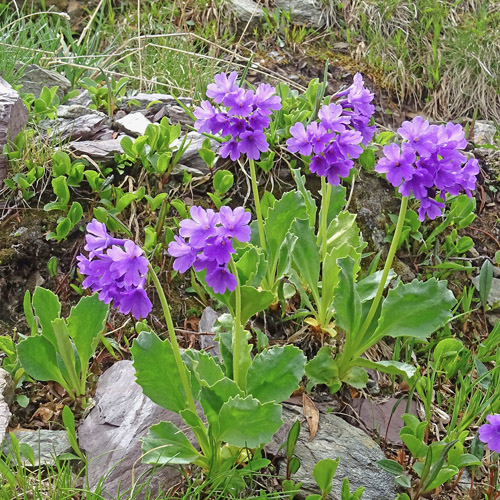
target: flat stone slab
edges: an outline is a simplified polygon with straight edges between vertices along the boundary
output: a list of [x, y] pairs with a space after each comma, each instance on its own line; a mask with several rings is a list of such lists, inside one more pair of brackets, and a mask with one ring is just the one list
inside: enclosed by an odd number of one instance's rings
[[147, 126], [151, 124], [151, 121], [147, 118], [140, 112], [134, 112], [127, 115], [120, 119], [116, 120], [116, 125], [127, 134], [138, 136], [144, 135]]
[[[55, 71], [42, 68], [34, 63], [26, 67], [18, 82], [22, 86], [21, 91], [23, 93], [31, 93], [37, 98], [39, 97], [43, 87], [52, 88], [56, 86], [58, 87], [57, 94], [61, 100], [71, 87], [71, 82], [63, 75]], [[19, 63], [16, 65], [16, 69], [21, 70], [23, 65]]]
[[[42, 429], [37, 431], [31, 431], [25, 430], [14, 432], [15, 436], [20, 444], [24, 443], [30, 446], [33, 451], [35, 461], [34, 466], [45, 465], [55, 465], [54, 458], [72, 451], [67, 435], [66, 431], [58, 430], [50, 430]], [[3, 453], [8, 454], [11, 448], [11, 440], [10, 435], [5, 438]], [[27, 466], [32, 465], [27, 458], [23, 456], [23, 464]]]
[[2, 180], [6, 178], [7, 172], [8, 161], [5, 155], [1, 154], [5, 145], [14, 140], [17, 134], [23, 129], [27, 122], [29, 117], [28, 111], [18, 93], [4, 79], [0, 77], [0, 187]]
[[0, 444], [3, 439], [11, 417], [9, 406], [12, 401], [14, 393], [14, 389], [13, 382], [9, 373], [5, 369], [0, 368]]
[[[121, 361], [116, 363], [100, 377], [95, 397], [96, 405], [78, 429], [79, 446], [88, 454], [88, 480], [90, 488], [94, 489], [102, 478], [106, 476], [104, 484], [105, 495], [110, 498], [115, 498], [118, 491], [123, 492], [131, 487], [132, 469], [134, 472], [134, 477], [144, 483], [152, 467], [141, 463], [141, 438], [146, 434], [149, 427], [161, 421], [170, 421], [180, 428], [186, 427], [180, 416], [157, 405], [144, 395], [141, 388], [135, 381], [135, 371], [131, 361]], [[179, 470], [172, 467], [162, 467], [156, 471], [149, 484], [152, 492], [157, 491], [160, 484], [165, 489], [181, 481], [182, 475]]]
[[[311, 441], [308, 427], [300, 407], [289, 405], [284, 405], [283, 412], [284, 427], [288, 430], [298, 418], [301, 423], [301, 428], [294, 454], [299, 458], [301, 465], [297, 473], [293, 476], [296, 481], [303, 481], [304, 485], [295, 498], [304, 499], [310, 494], [320, 494], [311, 472], [318, 461], [327, 458], [335, 459], [340, 456], [338, 468], [334, 478], [332, 491], [327, 498], [331, 500], [341, 500], [340, 494], [342, 483], [345, 477], [349, 479], [352, 491], [360, 487], [364, 487], [363, 500], [391, 500], [397, 497], [397, 493], [393, 476], [383, 470], [377, 465], [377, 461], [386, 458], [379, 446], [363, 431], [350, 425], [342, 419], [332, 414], [320, 413], [319, 429], [315, 437]], [[280, 439], [286, 434], [278, 431], [277, 435], [281, 434]]]

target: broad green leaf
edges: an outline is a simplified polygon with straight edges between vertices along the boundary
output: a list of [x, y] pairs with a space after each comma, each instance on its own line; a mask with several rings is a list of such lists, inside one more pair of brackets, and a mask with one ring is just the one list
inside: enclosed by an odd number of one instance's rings
[[98, 293], [91, 296], [81, 298], [77, 305], [71, 308], [71, 311], [67, 321], [68, 330], [77, 350], [80, 360], [82, 373], [86, 372], [88, 362], [94, 353], [98, 343], [100, 335], [103, 332], [108, 314], [108, 306], [99, 300]]
[[[365, 278], [361, 280], [356, 283], [356, 290], [362, 303], [363, 302], [373, 299], [375, 296], [379, 285], [382, 278], [383, 271], [376, 271]], [[385, 285], [386, 288], [389, 283], [397, 274], [391, 269], [389, 272]]]
[[83, 209], [80, 203], [78, 202], [73, 202], [70, 209], [68, 213], [68, 218], [71, 222], [73, 227], [74, 226], [81, 220], [81, 219], [83, 215]]
[[224, 377], [222, 369], [220, 365], [213, 356], [203, 351], [197, 351], [189, 349], [183, 352], [183, 359], [187, 356], [193, 360], [193, 369], [196, 373], [200, 381], [205, 383], [209, 386], [213, 385]]
[[[346, 203], [346, 188], [341, 185], [336, 186], [331, 186], [331, 192], [330, 203], [328, 207], [327, 220], [329, 226], [333, 220], [339, 216]], [[331, 235], [330, 231], [328, 234]]]
[[[213, 183], [214, 188], [218, 193], [225, 194], [233, 186], [234, 182], [234, 176], [230, 171], [226, 170], [218, 170], [214, 176]], [[213, 157], [215, 159], [215, 154], [211, 153], [214, 155]], [[201, 157], [201, 151], [200, 154]]]
[[57, 351], [64, 365], [64, 370], [61, 366], [61, 371], [70, 384], [72, 390], [74, 390], [77, 395], [81, 395], [85, 392], [81, 390], [76, 367], [76, 361], [74, 347], [71, 341], [65, 319], [58, 318], [52, 321], [52, 325], [57, 344]]
[[224, 403], [237, 396], [244, 397], [244, 394], [233, 380], [226, 377], [209, 387], [205, 385], [202, 386], [200, 393], [200, 402], [208, 422], [218, 430], [219, 414]]
[[304, 219], [306, 216], [306, 212], [303, 198], [297, 191], [291, 191], [284, 194], [281, 199], [276, 201], [273, 206], [268, 212], [265, 223], [265, 230], [267, 241], [268, 260], [273, 270], [276, 266], [280, 248], [287, 234], [289, 233], [290, 227], [294, 219]]
[[425, 486], [425, 490], [422, 492], [425, 493], [431, 491], [436, 488], [444, 484], [455, 476], [459, 473], [459, 469], [455, 466], [450, 465], [440, 468], [435, 477], [429, 484]]
[[415, 458], [425, 458], [428, 450], [428, 446], [424, 444], [422, 440], [413, 435], [409, 434], [401, 434], [400, 438], [403, 442], [408, 448], [414, 459]]
[[150, 427], [142, 442], [143, 462], [151, 464], [163, 465], [176, 464], [188, 464], [194, 462], [202, 456], [192, 445], [183, 432], [170, 422], [161, 422]]
[[247, 373], [247, 383], [246, 387], [247, 393], [258, 399], [262, 403], [273, 401], [280, 403], [289, 397], [297, 387], [304, 373], [306, 359], [303, 353], [299, 348], [290, 345], [282, 347], [274, 347], [255, 356], [251, 365]]
[[329, 493], [332, 488], [332, 481], [335, 475], [339, 462], [339, 458], [335, 459], [335, 460], [327, 458], [317, 462], [313, 469], [313, 476], [320, 489], [324, 493]]
[[62, 176], [53, 179], [52, 182], [53, 193], [57, 196], [57, 202], [62, 208], [67, 206], [70, 200], [70, 195], [66, 177]]
[[435, 365], [435, 369], [440, 370], [447, 364], [447, 361], [451, 361], [456, 362], [458, 354], [464, 349], [464, 345], [459, 340], [452, 338], [447, 338], [442, 340], [438, 343], [434, 349], [433, 354], [434, 361]]
[[233, 446], [253, 448], [263, 445], [271, 441], [273, 436], [281, 426], [283, 422], [281, 418], [282, 410], [281, 405], [271, 402], [262, 404], [256, 399], [251, 396], [244, 398], [236, 396], [224, 404], [221, 409], [219, 415], [219, 432], [215, 439], [223, 441]]
[[237, 266], [239, 280], [241, 285], [248, 285], [256, 288], [260, 283], [265, 274], [267, 264], [263, 255], [263, 251], [259, 248], [249, 245], [246, 250], [236, 263], [236, 268]]
[[317, 353], [315, 357], [306, 364], [305, 371], [309, 380], [307, 386], [308, 391], [318, 384], [327, 384], [334, 393], [333, 388], [340, 386], [339, 374], [337, 365], [335, 361], [332, 357], [332, 349], [328, 346], [323, 346]]
[[19, 360], [26, 373], [36, 380], [41, 381], [55, 381], [59, 383], [64, 387], [68, 387], [58, 367], [56, 349], [48, 339], [42, 336], [31, 336], [20, 342], [17, 346], [17, 352]]
[[61, 306], [58, 297], [51, 291], [41, 287], [36, 287], [34, 292], [32, 301], [34, 310], [40, 324], [43, 336], [47, 338], [56, 349], [57, 343], [54, 334], [51, 322], [60, 316]]
[[374, 362], [365, 358], [360, 357], [352, 361], [352, 365], [359, 366], [376, 370], [393, 375], [399, 375], [403, 376], [407, 378], [411, 378], [416, 372], [416, 368], [406, 363], [395, 361], [390, 360]]
[[[361, 244], [359, 229], [356, 223], [356, 215], [345, 211], [338, 214], [331, 222], [328, 227], [327, 234], [327, 249], [329, 253], [333, 247], [339, 249], [345, 245], [357, 250]], [[354, 255], [347, 253], [342, 256], [350, 255], [354, 258]], [[356, 267], [356, 271], [357, 273], [360, 267]]]
[[386, 335], [394, 337], [409, 336], [423, 340], [447, 322], [451, 317], [451, 309], [456, 302], [452, 292], [447, 289], [446, 282], [432, 278], [426, 282], [415, 280], [407, 284], [399, 283], [397, 287], [389, 291], [387, 297], [383, 302], [380, 317], [373, 338], [379, 339]]
[[136, 381], [143, 388], [143, 393], [158, 405], [177, 413], [188, 407], [188, 405], [171, 345], [168, 340], [162, 341], [154, 333], [143, 331], [134, 341], [131, 350], [133, 357], [133, 364], [136, 371]]
[[319, 303], [319, 297], [318, 286], [320, 271], [320, 252], [316, 240], [313, 227], [309, 226], [308, 220], [296, 219], [291, 227], [293, 232], [298, 238], [293, 249], [292, 254], [294, 265], [300, 275], [311, 289], [313, 295], [317, 303]]
[[336, 312], [335, 318], [337, 325], [354, 335], [358, 327], [361, 315], [361, 303], [355, 288], [355, 272], [354, 268], [355, 264], [354, 260], [350, 257], [346, 257], [337, 260], [340, 269], [338, 286], [337, 286], [333, 304]]
[[359, 366], [351, 366], [347, 372], [343, 377], [342, 375], [342, 381], [353, 387], [357, 389], [361, 389], [365, 387], [369, 379], [368, 374], [364, 368]]
[[290, 269], [292, 262], [292, 254], [294, 246], [297, 240], [297, 236], [291, 233], [288, 233], [283, 241], [279, 251], [278, 265], [277, 266], [275, 280], [278, 281], [285, 276], [289, 274]]
[[[244, 285], [240, 287], [242, 308], [241, 315], [241, 324], [245, 326], [249, 319], [255, 314], [265, 309], [274, 302], [274, 294], [268, 291], [260, 291], [253, 287]], [[236, 296], [234, 292], [230, 294], [230, 304], [234, 311], [236, 304]]]
[[71, 410], [68, 406], [64, 406], [62, 413], [63, 422], [65, 429], [67, 433], [68, 440], [73, 450], [81, 460], [86, 461], [79, 447], [77, 438], [76, 433], [75, 424], [75, 420], [74, 415]]

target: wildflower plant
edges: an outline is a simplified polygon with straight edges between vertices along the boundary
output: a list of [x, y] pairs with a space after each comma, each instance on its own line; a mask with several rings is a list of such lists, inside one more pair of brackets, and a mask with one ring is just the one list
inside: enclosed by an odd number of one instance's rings
[[[79, 256], [80, 272], [86, 276], [84, 284], [99, 292], [100, 299], [107, 303], [111, 301], [122, 312], [145, 318], [153, 307], [144, 289], [148, 277], [156, 288], [167, 325], [169, 339], [164, 341], [151, 331], [142, 331], [131, 347], [137, 379], [145, 394], [158, 404], [180, 415], [196, 436], [201, 451], [195, 449], [180, 429], [170, 422], [163, 422], [151, 427], [143, 442], [144, 462], [158, 464], [197, 464], [210, 474], [214, 474], [234, 463], [242, 448], [257, 449], [269, 441], [282, 424], [280, 403], [296, 389], [304, 373], [305, 355], [294, 346], [274, 347], [251, 358], [245, 326], [250, 316], [270, 304], [269, 297], [248, 284], [244, 277], [247, 267], [235, 264], [236, 244], [242, 245], [250, 239], [249, 213], [240, 208], [221, 207], [220, 213], [192, 206], [190, 213], [192, 218], [181, 222], [180, 234], [169, 244], [169, 252], [175, 257], [174, 268], [184, 273], [192, 266], [205, 275], [206, 283], [221, 300], [226, 301], [234, 317], [232, 328], [224, 340], [223, 363], [205, 352], [186, 349], [181, 353], [176, 337], [169, 306], [159, 279], [140, 248], [135, 243], [110, 236], [105, 227], [95, 220], [87, 226], [86, 245], [88, 256]], [[245, 428], [241, 429], [241, 420], [246, 422]], [[256, 450], [255, 460], [260, 456]]]

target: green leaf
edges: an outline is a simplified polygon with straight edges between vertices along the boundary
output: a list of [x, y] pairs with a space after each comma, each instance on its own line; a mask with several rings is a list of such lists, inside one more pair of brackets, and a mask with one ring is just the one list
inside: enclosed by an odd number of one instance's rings
[[226, 170], [220, 170], [216, 172], [213, 181], [213, 186], [216, 191], [222, 195], [226, 193], [233, 186], [234, 182], [234, 176], [230, 171]]
[[26, 320], [31, 331], [31, 335], [38, 335], [38, 327], [33, 313], [33, 309], [31, 305], [31, 295], [29, 291], [30, 290], [26, 290], [23, 301], [23, 308]]
[[372, 149], [368, 148], [363, 151], [358, 160], [360, 164], [367, 172], [372, 172], [375, 165], [375, 157], [374, 152]]
[[[240, 287], [242, 308], [241, 315], [241, 322], [244, 326], [253, 315], [269, 307], [274, 301], [274, 294], [268, 291], [260, 291], [253, 287], [244, 285]], [[234, 312], [236, 304], [236, 296], [234, 292], [230, 294], [230, 304]]]
[[351, 361], [351, 364], [355, 366], [359, 366], [372, 369], [393, 375], [399, 375], [403, 376], [407, 378], [411, 378], [416, 372], [416, 368], [406, 363], [389, 360], [376, 362], [361, 357], [355, 359]]
[[80, 203], [78, 202], [73, 202], [67, 216], [71, 222], [74, 227], [81, 219], [83, 215], [83, 209]]
[[220, 411], [224, 403], [237, 396], [244, 397], [244, 393], [240, 389], [234, 381], [226, 377], [225, 377], [211, 386], [203, 385], [200, 392], [200, 402], [208, 422], [217, 429], [218, 427]]
[[335, 459], [335, 460], [327, 458], [319, 461], [313, 468], [313, 476], [321, 491], [328, 494], [332, 488], [332, 481], [335, 475], [339, 462], [339, 458]]
[[310, 192], [305, 187], [305, 176], [301, 175], [300, 169], [293, 169], [292, 171], [298, 190], [302, 196], [304, 200], [307, 214], [307, 219], [311, 227], [314, 226], [316, 219], [316, 215], [317, 209], [316, 204]]
[[52, 186], [54, 193], [57, 197], [57, 203], [61, 206], [61, 210], [66, 208], [70, 200], [70, 194], [69, 189], [67, 185], [67, 180], [65, 176], [61, 176], [53, 179], [52, 182]]
[[286, 455], [289, 462], [294, 454], [295, 448], [300, 432], [300, 421], [296, 420], [290, 429], [287, 437], [286, 448]]
[[210, 386], [221, 380], [224, 376], [221, 366], [216, 362], [215, 358], [206, 352], [188, 349], [184, 351], [183, 356], [184, 360], [187, 357], [194, 361], [193, 365], [193, 369], [200, 381]]
[[284, 194], [281, 199], [275, 202], [272, 208], [269, 209], [265, 223], [265, 230], [267, 241], [268, 260], [273, 269], [275, 269], [278, 259], [280, 248], [285, 238], [289, 232], [292, 222], [296, 219], [306, 218], [306, 212], [303, 198], [297, 191], [291, 191]]
[[155, 333], [143, 331], [134, 341], [131, 350], [133, 357], [133, 364], [136, 371], [136, 381], [142, 388], [145, 395], [158, 405], [177, 413], [188, 407], [188, 405], [171, 345], [168, 340], [161, 341]]
[[232, 398], [222, 406], [219, 416], [219, 432], [215, 439], [226, 442], [230, 445], [235, 446], [253, 448], [263, 445], [271, 441], [273, 436], [283, 423], [281, 417], [282, 409], [281, 405], [271, 402], [262, 404], [251, 396], [244, 398], [237, 396]]
[[41, 381], [55, 381], [59, 383], [64, 387], [68, 387], [58, 366], [56, 350], [52, 343], [46, 338], [42, 336], [31, 336], [20, 342], [17, 346], [17, 352], [19, 360], [26, 373], [36, 380]]
[[432, 481], [425, 485], [424, 493], [431, 491], [436, 488], [442, 485], [451, 479], [459, 473], [459, 469], [457, 467], [449, 465], [450, 466], [445, 466], [439, 469]]
[[67, 322], [69, 334], [72, 337], [80, 359], [82, 375], [86, 373], [88, 362], [93, 355], [97, 346], [100, 335], [104, 329], [109, 307], [99, 299], [98, 294], [95, 294], [89, 297], [83, 297], [76, 306], [72, 307]]
[[479, 277], [479, 290], [481, 303], [483, 306], [487, 304], [492, 284], [493, 276], [493, 267], [489, 259], [486, 259], [482, 265]]
[[403, 474], [404, 474], [405, 470], [403, 466], [397, 462], [393, 460], [387, 459], [383, 459], [376, 462], [384, 471], [388, 472], [393, 475], [397, 476]]
[[57, 344], [51, 322], [60, 316], [61, 306], [58, 297], [51, 291], [41, 287], [36, 287], [33, 296], [32, 302], [35, 313], [38, 318], [42, 331], [42, 335], [48, 339], [52, 343], [55, 348], [57, 348]]
[[358, 327], [361, 316], [361, 303], [355, 288], [355, 269], [354, 271], [355, 262], [350, 256], [336, 260], [340, 269], [339, 280], [333, 304], [336, 312], [335, 318], [338, 325], [351, 334], [355, 334]]
[[424, 444], [422, 440], [413, 435], [409, 434], [401, 434], [400, 438], [407, 447], [414, 458], [425, 458], [428, 450], [428, 446]]
[[68, 406], [64, 406], [62, 413], [62, 417], [64, 426], [67, 433], [68, 440], [73, 450], [78, 456], [81, 460], [86, 461], [79, 447], [76, 434], [75, 425], [75, 419], [73, 414], [71, 410]]
[[247, 392], [263, 403], [273, 401], [280, 403], [289, 397], [293, 391], [297, 389], [300, 381], [304, 373], [306, 359], [303, 353], [299, 348], [290, 345], [282, 347], [274, 347], [255, 356], [251, 365], [247, 373]]
[[379, 339], [386, 335], [394, 337], [409, 336], [423, 340], [447, 322], [451, 317], [451, 309], [456, 302], [452, 292], [447, 289], [446, 282], [432, 278], [426, 282], [422, 282], [415, 280], [407, 284], [399, 283], [397, 287], [389, 291], [387, 297], [383, 302], [378, 325], [371, 339]]
[[297, 237], [292, 253], [294, 265], [300, 275], [310, 287], [316, 301], [319, 302], [319, 297], [318, 286], [320, 271], [320, 252], [316, 240], [316, 236], [313, 229], [309, 224], [307, 220], [296, 219], [290, 228]]
[[359, 366], [351, 366], [348, 370], [346, 374], [342, 377], [342, 381], [353, 387], [357, 389], [361, 389], [365, 387], [369, 379], [368, 374], [365, 369]]
[[[356, 283], [356, 290], [362, 303], [374, 298], [376, 294], [379, 285], [382, 278], [383, 271], [376, 271], [365, 278], [361, 280]], [[389, 283], [397, 274], [391, 269], [389, 272], [385, 285], [386, 288]]]
[[250, 245], [236, 263], [238, 273], [238, 277], [241, 285], [248, 285], [256, 288], [260, 283], [266, 272], [266, 263], [262, 249], [251, 246]]
[[332, 349], [328, 346], [323, 346], [317, 353], [315, 357], [306, 364], [305, 372], [309, 380], [307, 386], [307, 390], [309, 390], [317, 384], [325, 384], [329, 386], [331, 391], [334, 392], [340, 388], [340, 383], [338, 369], [336, 362], [332, 357]]
[[202, 456], [192, 445], [185, 435], [172, 422], [161, 422], [150, 427], [142, 442], [143, 462], [145, 463], [161, 465], [178, 464], [188, 464], [194, 462]]

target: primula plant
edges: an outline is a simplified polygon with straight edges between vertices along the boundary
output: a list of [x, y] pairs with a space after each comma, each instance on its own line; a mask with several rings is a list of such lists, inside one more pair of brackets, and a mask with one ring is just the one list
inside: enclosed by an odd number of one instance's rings
[[[238, 269], [232, 257], [236, 252], [232, 242], [246, 242], [250, 237], [249, 214], [241, 208], [222, 207], [220, 213], [198, 207], [191, 207], [192, 218], [181, 222], [181, 235], [170, 244], [169, 250], [176, 258], [174, 267], [183, 272], [192, 266], [205, 272], [207, 285], [220, 297], [226, 296], [234, 318], [233, 326], [224, 343], [222, 363], [205, 352], [188, 349], [180, 352], [169, 307], [159, 279], [140, 248], [131, 241], [114, 238], [95, 220], [87, 226], [86, 247], [89, 257], [79, 256], [80, 272], [87, 276], [83, 284], [99, 292], [99, 297], [106, 303], [112, 301], [121, 312], [131, 312], [137, 317], [146, 316], [152, 308], [145, 291], [146, 273], [154, 284], [160, 300], [169, 333], [169, 340], [162, 341], [151, 331], [142, 331], [132, 346], [137, 381], [146, 395], [158, 404], [180, 415], [196, 436], [200, 449], [196, 450], [182, 431], [169, 421], [152, 426], [143, 443], [144, 461], [155, 464], [182, 464], [193, 463], [200, 466], [210, 475], [225, 470], [237, 460], [254, 461], [251, 470], [265, 466], [269, 461], [259, 459], [258, 449], [269, 441], [282, 424], [280, 403], [296, 389], [304, 373], [305, 355], [294, 346], [276, 347], [263, 351], [252, 359], [244, 327], [250, 316], [268, 305], [269, 301], [243, 304], [242, 300], [250, 289], [259, 294], [255, 288], [240, 283], [244, 278], [245, 268]], [[247, 448], [247, 453], [240, 457], [241, 448]]]

